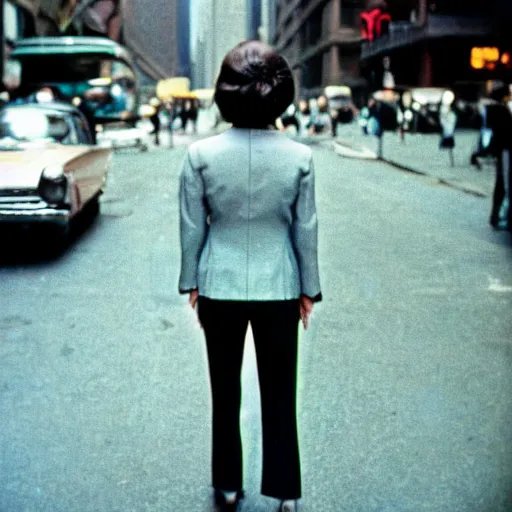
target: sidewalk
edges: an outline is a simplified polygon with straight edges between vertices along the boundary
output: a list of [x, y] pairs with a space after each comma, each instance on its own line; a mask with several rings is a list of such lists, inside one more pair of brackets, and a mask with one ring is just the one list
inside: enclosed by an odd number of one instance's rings
[[[494, 184], [495, 174], [493, 162], [482, 162], [481, 171], [470, 165], [470, 156], [477, 146], [478, 136], [478, 131], [460, 131], [455, 134], [454, 167], [451, 166], [449, 151], [439, 149], [440, 134], [405, 134], [405, 140], [401, 141], [399, 133], [384, 132], [383, 143], [382, 160], [406, 171], [429, 176], [437, 179], [441, 183], [481, 197], [488, 197], [492, 195]], [[377, 158], [378, 150], [378, 138], [373, 136], [364, 136], [356, 124], [340, 127], [338, 139], [334, 142], [334, 150], [343, 157]]]
[[[481, 171], [470, 165], [470, 156], [477, 146], [478, 131], [458, 131], [455, 136], [456, 145], [454, 149], [454, 167], [451, 166], [449, 151], [439, 149], [440, 134], [406, 134], [403, 142], [398, 133], [385, 132], [383, 139], [383, 161], [402, 170], [431, 177], [440, 183], [480, 197], [491, 197], [494, 189], [495, 172], [494, 163], [481, 161], [482, 166]], [[337, 139], [333, 140], [329, 135], [306, 137], [290, 136], [294, 139], [309, 145], [319, 144], [331, 148], [342, 157], [359, 159], [376, 160], [378, 152], [378, 139], [374, 136], [365, 136], [357, 124], [353, 123], [349, 125], [340, 125]], [[231, 125], [223, 123], [214, 128], [206, 113], [198, 122], [198, 133], [193, 133], [190, 126], [187, 132], [177, 131], [173, 133], [173, 147], [187, 145], [195, 140], [221, 132]], [[167, 149], [171, 146], [170, 135], [167, 129], [162, 129], [160, 136], [160, 148]], [[151, 148], [155, 149], [152, 136], [147, 135]], [[146, 121], [146, 131], [151, 131], [150, 122]]]

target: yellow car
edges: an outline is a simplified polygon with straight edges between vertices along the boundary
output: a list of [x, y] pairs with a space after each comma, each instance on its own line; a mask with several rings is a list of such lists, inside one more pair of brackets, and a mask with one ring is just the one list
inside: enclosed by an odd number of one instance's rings
[[104, 189], [111, 161], [111, 149], [94, 145], [85, 117], [72, 105], [51, 102], [47, 103], [28, 103], [5, 106], [0, 112], [0, 225], [50, 225], [61, 235], [67, 233], [73, 219], [84, 210], [97, 213], [99, 209], [99, 198]]

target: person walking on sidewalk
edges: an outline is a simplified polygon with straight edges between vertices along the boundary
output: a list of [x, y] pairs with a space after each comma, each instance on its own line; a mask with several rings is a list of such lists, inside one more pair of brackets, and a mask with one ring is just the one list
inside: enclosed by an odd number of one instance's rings
[[161, 108], [161, 102], [157, 98], [153, 98], [150, 100], [150, 104], [154, 109], [153, 113], [150, 118], [151, 124], [152, 122], [153, 130], [149, 133], [154, 136], [154, 142], [156, 146], [160, 145], [160, 138], [159, 138], [161, 126], [160, 116]]
[[276, 120], [294, 99], [294, 85], [292, 73], [286, 61], [269, 46], [259, 41], [246, 41], [233, 48], [224, 58], [216, 84], [215, 101], [222, 115], [233, 127], [216, 136], [193, 143], [185, 157], [180, 177], [180, 220], [181, 264], [179, 292], [188, 295], [190, 304], [196, 311], [206, 339], [213, 409], [212, 448], [212, 481], [215, 503], [223, 510], [236, 510], [239, 500], [243, 498], [242, 449], [240, 425], [241, 373], [245, 336], [250, 322], [254, 337], [261, 397], [263, 440], [263, 469], [261, 493], [280, 500], [280, 511], [293, 511], [301, 494], [301, 478], [296, 411], [298, 336], [299, 320], [307, 328], [314, 302], [321, 300], [317, 252], [317, 222], [312, 154], [310, 148], [294, 141], [274, 128]]
[[309, 104], [306, 99], [300, 99], [298, 107], [297, 118], [299, 125], [298, 134], [301, 136], [307, 136], [311, 125], [311, 113], [310, 109]]
[[511, 138], [512, 128], [512, 114], [509, 105], [511, 95], [509, 86], [503, 86], [492, 92], [491, 97], [499, 103], [488, 106], [488, 124], [493, 132], [493, 148], [496, 158], [496, 176], [491, 211], [489, 221], [490, 225], [495, 229], [512, 231], [512, 209], [510, 208], [511, 198], [512, 150], [512, 142]]
[[311, 120], [310, 135], [327, 134], [332, 134], [332, 121], [331, 116], [328, 111], [328, 104], [326, 96], [321, 96], [317, 99], [315, 112], [311, 114]]

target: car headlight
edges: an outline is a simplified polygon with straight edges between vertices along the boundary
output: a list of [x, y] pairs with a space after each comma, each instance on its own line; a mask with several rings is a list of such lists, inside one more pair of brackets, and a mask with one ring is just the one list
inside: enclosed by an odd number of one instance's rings
[[51, 165], [44, 169], [41, 176], [38, 189], [41, 196], [48, 204], [60, 204], [68, 202], [68, 181], [62, 166], [58, 165]]

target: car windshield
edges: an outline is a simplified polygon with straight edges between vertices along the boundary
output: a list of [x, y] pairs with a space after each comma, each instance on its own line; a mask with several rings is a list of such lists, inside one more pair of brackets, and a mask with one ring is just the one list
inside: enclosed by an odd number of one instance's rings
[[43, 141], [46, 140], [58, 140], [61, 133], [63, 120], [62, 116], [46, 111], [34, 108], [13, 108], [11, 109], [6, 109], [0, 113], [0, 143], [4, 146], [12, 146], [17, 142]]

